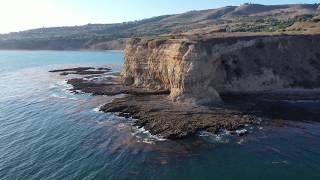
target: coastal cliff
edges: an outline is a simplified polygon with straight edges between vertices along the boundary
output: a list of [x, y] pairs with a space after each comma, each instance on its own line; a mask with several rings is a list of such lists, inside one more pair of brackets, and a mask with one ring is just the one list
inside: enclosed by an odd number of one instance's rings
[[253, 92], [293, 88], [302, 88], [306, 89], [317, 88], [320, 86], [320, 35], [239, 35], [237, 36], [194, 38], [187, 37], [171, 38], [141, 39], [137, 38], [130, 40], [127, 44], [125, 51], [125, 58], [124, 69], [122, 73], [125, 84], [156, 90], [166, 90], [170, 91], [170, 98], [175, 101], [191, 102], [198, 104], [211, 104], [218, 103], [222, 101], [220, 94], [232, 92], [234, 93]]
[[246, 128], [251, 125], [259, 125], [267, 119], [303, 120], [318, 121], [320, 109], [318, 105], [306, 105], [310, 100], [318, 102], [320, 98], [320, 89], [312, 89], [320, 87], [320, 35], [280, 35], [234, 34], [230, 35], [226, 34], [218, 37], [193, 36], [167, 37], [159, 37], [155, 39], [133, 39], [128, 42], [125, 51], [125, 62], [122, 73], [114, 72], [109, 67], [84, 67], [49, 71], [64, 76], [77, 74], [81, 77], [68, 79], [67, 83], [74, 87], [69, 90], [74, 93], [85, 92], [93, 95], [120, 96], [100, 107], [100, 111], [108, 113], [116, 113], [116, 115], [131, 119], [134, 126], [142, 127], [153, 135], [157, 135], [165, 139], [179, 139], [188, 137], [204, 131], [217, 134], [226, 130], [233, 134], [242, 135], [248, 132]]

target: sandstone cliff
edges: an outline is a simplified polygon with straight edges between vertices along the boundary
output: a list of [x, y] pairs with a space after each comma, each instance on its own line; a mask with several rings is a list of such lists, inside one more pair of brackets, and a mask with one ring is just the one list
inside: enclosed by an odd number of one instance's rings
[[128, 42], [125, 51], [125, 61], [123, 75], [125, 84], [157, 90], [169, 90], [172, 100], [187, 101], [202, 104], [216, 103], [221, 101], [219, 94], [229, 92], [241, 92], [262, 91], [297, 87], [300, 88], [316, 88], [320, 86], [320, 35], [256, 35], [252, 36], [242, 35], [241, 36], [220, 38], [216, 37], [195, 39], [195, 38], [182, 37], [178, 39], [163, 38], [153, 39], [133, 39]]

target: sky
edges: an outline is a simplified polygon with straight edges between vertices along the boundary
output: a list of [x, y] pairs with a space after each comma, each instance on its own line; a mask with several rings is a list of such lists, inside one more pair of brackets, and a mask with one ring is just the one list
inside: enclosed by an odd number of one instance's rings
[[239, 5], [248, 2], [263, 4], [276, 4], [315, 3], [319, 3], [319, 0], [258, 0], [254, 1], [242, 0], [230, 0], [226, 1], [216, 0], [0, 0], [0, 33], [4, 33], [13, 32], [36, 28], [47, 27], [82, 25], [90, 23], [117, 23], [143, 19], [161, 15], [182, 13], [187, 11], [194, 10], [209, 9], [221, 7], [229, 5]]

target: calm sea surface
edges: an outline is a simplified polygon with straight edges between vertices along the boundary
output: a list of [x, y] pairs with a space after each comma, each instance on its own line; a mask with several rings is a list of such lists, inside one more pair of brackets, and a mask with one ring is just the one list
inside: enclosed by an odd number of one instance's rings
[[233, 136], [226, 134], [217, 136], [201, 133], [196, 137], [185, 140], [173, 141], [159, 139], [145, 131], [132, 126], [132, 120], [118, 117], [112, 114], [101, 113], [97, 111], [98, 107], [116, 97], [98, 96], [94, 97], [86, 94], [72, 94], [67, 91], [68, 87], [63, 78], [47, 71], [51, 69], [67, 67], [111, 65], [116, 70], [121, 70], [120, 66], [123, 62], [123, 54], [119, 52], [66, 52], [44, 51], [0, 51], [0, 179], [130, 179], [157, 179], [161, 180], [180, 179], [215, 179], [219, 180], [250, 179], [254, 180], [275, 179], [287, 180], [298, 179], [320, 179], [320, 124], [291, 122], [283, 127], [246, 127], [250, 134], [242, 137]]

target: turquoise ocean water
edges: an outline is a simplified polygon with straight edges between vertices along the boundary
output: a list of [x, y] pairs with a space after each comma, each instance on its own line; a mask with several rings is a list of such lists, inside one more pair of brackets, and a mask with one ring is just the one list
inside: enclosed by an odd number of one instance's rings
[[0, 51], [0, 179], [125, 179], [157, 179], [161, 180], [180, 179], [215, 179], [219, 180], [230, 179], [250, 179], [254, 180], [275, 179], [287, 180], [296, 179], [320, 179], [320, 124], [313, 122], [289, 122], [287, 126], [247, 127], [249, 134], [241, 137], [232, 136], [227, 133], [217, 136], [205, 133], [200, 133], [195, 137], [184, 140], [173, 141], [160, 139], [137, 127], [132, 126], [132, 120], [118, 117], [112, 114], [107, 114], [96, 111], [102, 105], [116, 97], [98, 96], [94, 97], [86, 94], [72, 94], [66, 90], [69, 88], [62, 77], [47, 71], [56, 68], [84, 66], [99, 66], [104, 65], [111, 66], [120, 71], [123, 60], [123, 52], [87, 52], [25, 51]]

